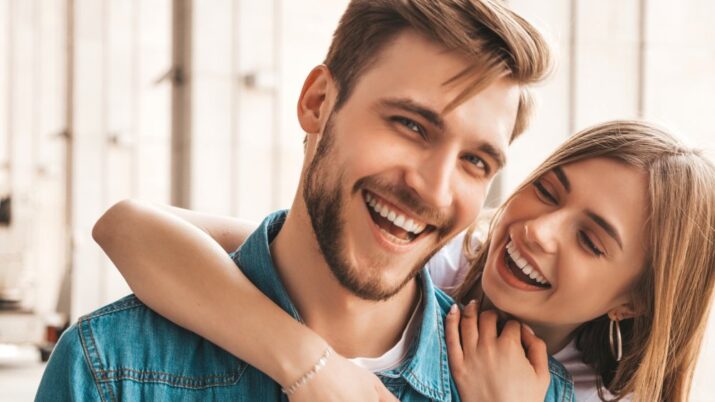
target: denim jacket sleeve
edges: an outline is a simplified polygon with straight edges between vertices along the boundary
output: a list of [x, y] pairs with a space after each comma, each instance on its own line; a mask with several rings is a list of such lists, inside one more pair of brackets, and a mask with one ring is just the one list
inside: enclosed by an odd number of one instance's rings
[[102, 401], [86, 361], [78, 331], [77, 326], [73, 325], [62, 335], [53, 352], [43, 375], [35, 400], [36, 402], [55, 401], [95, 402]]
[[550, 356], [548, 362], [551, 379], [547, 393], [545, 398], [545, 402], [575, 402], [573, 379], [571, 375], [560, 362]]

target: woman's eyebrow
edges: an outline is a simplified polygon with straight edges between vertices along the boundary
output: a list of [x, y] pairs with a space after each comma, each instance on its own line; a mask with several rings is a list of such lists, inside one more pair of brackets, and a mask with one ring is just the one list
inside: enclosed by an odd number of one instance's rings
[[615, 240], [619, 247], [623, 250], [622, 240], [618, 232], [613, 225], [612, 225], [602, 217], [593, 212], [589, 210], [586, 210], [585, 213], [588, 217], [598, 225], [603, 228], [606, 233]]
[[571, 186], [569, 181], [568, 178], [564, 172], [561, 167], [556, 167], [552, 169], [554, 173], [565, 189], [568, 194], [571, 190]]

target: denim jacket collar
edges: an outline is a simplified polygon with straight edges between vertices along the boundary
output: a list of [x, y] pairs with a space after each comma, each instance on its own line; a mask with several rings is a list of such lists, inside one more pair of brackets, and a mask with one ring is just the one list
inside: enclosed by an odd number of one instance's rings
[[[387, 382], [403, 380], [417, 392], [429, 398], [443, 402], [457, 400], [458, 396], [452, 394], [446, 346], [444, 338], [443, 320], [444, 316], [436, 299], [435, 292], [442, 292], [435, 289], [427, 271], [424, 268], [419, 276], [422, 282], [422, 321], [418, 335], [413, 341], [408, 358], [396, 369], [377, 374]], [[275, 269], [270, 252], [270, 244], [278, 233], [286, 219], [287, 211], [283, 210], [269, 215], [258, 228], [232, 256], [243, 272], [260, 290], [297, 320], [302, 321]]]

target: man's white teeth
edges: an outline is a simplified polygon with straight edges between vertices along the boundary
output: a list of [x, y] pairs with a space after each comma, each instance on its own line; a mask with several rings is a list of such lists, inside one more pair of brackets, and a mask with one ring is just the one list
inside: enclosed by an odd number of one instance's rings
[[378, 201], [379, 200], [369, 193], [365, 191], [365, 200], [372, 209], [381, 216], [387, 219], [395, 225], [415, 235], [419, 235], [426, 228], [426, 224], [416, 222], [412, 219], [391, 210], [385, 205]]
[[548, 284], [548, 281], [535, 269], [529, 264], [527, 260], [520, 255], [513, 242], [514, 241], [510, 241], [506, 247], [509, 255], [523, 273], [539, 283], [544, 284]]

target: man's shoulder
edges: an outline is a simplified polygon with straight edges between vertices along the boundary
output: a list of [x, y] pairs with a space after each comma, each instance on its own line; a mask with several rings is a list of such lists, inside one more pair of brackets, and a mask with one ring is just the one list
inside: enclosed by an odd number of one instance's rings
[[61, 338], [51, 358], [43, 380], [48, 385], [39, 390], [65, 389], [68, 394], [79, 392], [72, 384], [62, 384], [63, 370], [67, 371], [68, 378], [88, 377], [86, 381], [93, 382], [100, 392], [113, 401], [112, 393], [122, 393], [131, 399], [135, 391], [149, 398], [156, 396], [154, 392], [184, 392], [194, 390], [209, 390], [217, 387], [233, 389], [245, 373], [251, 376], [260, 375], [255, 369], [248, 370], [248, 365], [199, 335], [178, 326], [151, 310], [134, 296], [130, 295], [80, 318]]
[[451, 296], [441, 289], [435, 286], [432, 287], [437, 306], [437, 308], [443, 319], [447, 314], [451, 307], [455, 302]]
[[204, 338], [173, 323], [150, 309], [132, 294], [131, 295], [80, 318], [77, 324], [77, 332], [85, 354], [96, 376], [109, 380], [129, 379], [139, 381], [151, 381], [164, 382], [191, 388], [235, 383], [247, 365]]

